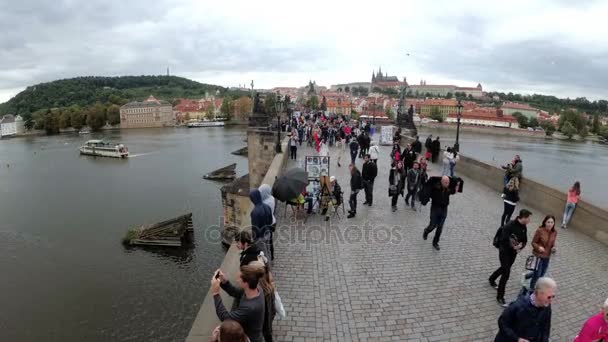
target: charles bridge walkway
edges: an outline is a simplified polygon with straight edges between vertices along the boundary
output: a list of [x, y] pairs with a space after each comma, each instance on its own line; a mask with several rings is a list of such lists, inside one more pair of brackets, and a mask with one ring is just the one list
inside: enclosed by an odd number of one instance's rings
[[[360, 192], [357, 217], [348, 220], [344, 214], [325, 223], [322, 215], [311, 215], [305, 224], [294, 222], [290, 212], [283, 218], [283, 207], [279, 208], [274, 269], [275, 281], [287, 313], [287, 318], [274, 323], [275, 341], [492, 341], [497, 331], [497, 320], [502, 310], [495, 300], [496, 293], [487, 280], [491, 272], [498, 267], [498, 254], [491, 241], [497, 228], [503, 206], [500, 194], [460, 173], [456, 166], [456, 174], [464, 179], [464, 193], [453, 195], [438, 252], [431, 247], [432, 234], [426, 242], [422, 238], [422, 231], [429, 221], [429, 205], [416, 212], [406, 206], [401, 196], [397, 212], [392, 212], [388, 195], [389, 147], [381, 147], [381, 156], [378, 162], [379, 172], [375, 182], [373, 207], [363, 206], [364, 194]], [[552, 341], [572, 341], [585, 319], [597, 311], [608, 295], [608, 247], [578, 231], [560, 229], [557, 238], [557, 252], [552, 257], [548, 274], [558, 282], [557, 296], [553, 303]], [[531, 252], [529, 245], [520, 255], [513, 266], [506, 294], [507, 301], [514, 300], [521, 287], [520, 281], [525, 259]], [[342, 168], [336, 166], [336, 148], [330, 148], [331, 174], [336, 176], [344, 191], [347, 202], [350, 191], [348, 170], [349, 154], [347, 149], [342, 158]], [[530, 238], [546, 213], [528, 207], [534, 214], [528, 229]], [[302, 145], [298, 152], [298, 161], [289, 161], [288, 167], [301, 166], [304, 155], [316, 155], [313, 150]], [[441, 170], [439, 164], [430, 166], [430, 175], [436, 175]], [[557, 219], [561, 219], [561, 212], [553, 212]], [[357, 166], [361, 167], [362, 159], [357, 159]]]

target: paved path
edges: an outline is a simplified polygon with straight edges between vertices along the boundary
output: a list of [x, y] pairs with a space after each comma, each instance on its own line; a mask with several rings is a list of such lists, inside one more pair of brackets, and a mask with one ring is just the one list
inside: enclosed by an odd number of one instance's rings
[[[401, 197], [396, 212], [391, 212], [387, 189], [389, 166], [388, 147], [382, 147], [373, 207], [362, 207], [363, 193], [359, 194], [359, 209], [356, 219], [333, 219], [327, 225], [318, 214], [309, 219], [306, 226], [296, 225], [288, 219], [279, 218], [280, 231], [276, 244], [274, 276], [288, 315], [287, 320], [275, 321], [274, 332], [278, 341], [492, 341], [497, 329], [497, 319], [502, 310], [495, 301], [495, 290], [488, 285], [487, 278], [498, 265], [497, 251], [490, 243], [498, 224], [503, 205], [498, 193], [465, 177], [465, 192], [452, 197], [441, 243], [441, 251], [435, 251], [431, 245], [432, 234], [428, 241], [422, 241], [422, 229], [428, 224], [429, 208], [424, 206], [419, 213], [406, 208]], [[548, 274], [558, 281], [558, 292], [553, 306], [552, 341], [571, 341], [585, 319], [596, 311], [608, 295], [608, 248], [578, 232], [560, 230], [557, 240], [558, 251], [552, 259]], [[520, 287], [519, 281], [525, 257], [531, 252], [529, 248], [516, 260], [507, 289], [507, 299], [514, 299]], [[331, 151], [332, 158], [331, 173], [337, 177], [348, 199], [348, 151], [344, 154], [342, 168], [336, 168], [334, 147]], [[529, 229], [531, 235], [544, 215], [531, 208], [535, 215]], [[315, 153], [303, 147], [298, 152], [298, 158]], [[289, 167], [301, 163], [290, 161]]]

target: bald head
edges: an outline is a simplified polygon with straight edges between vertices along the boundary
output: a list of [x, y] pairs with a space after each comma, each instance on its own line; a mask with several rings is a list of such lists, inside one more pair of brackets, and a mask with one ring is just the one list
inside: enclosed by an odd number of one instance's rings
[[447, 176], [442, 176], [441, 181], [441, 185], [445, 188], [449, 187], [450, 182], [450, 178]]

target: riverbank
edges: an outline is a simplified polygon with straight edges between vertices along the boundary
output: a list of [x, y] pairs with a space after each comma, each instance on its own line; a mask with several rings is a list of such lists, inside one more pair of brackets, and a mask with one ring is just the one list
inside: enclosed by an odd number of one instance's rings
[[[526, 137], [544, 139], [551, 139], [551, 136], [546, 136], [545, 131], [531, 131], [524, 129], [505, 128], [484, 126], [460, 125], [460, 132], [467, 132], [487, 134], [503, 136]], [[448, 131], [457, 131], [457, 125], [452, 123], [438, 123], [430, 122], [428, 123], [415, 123], [419, 128], [436, 129], [442, 129]]]

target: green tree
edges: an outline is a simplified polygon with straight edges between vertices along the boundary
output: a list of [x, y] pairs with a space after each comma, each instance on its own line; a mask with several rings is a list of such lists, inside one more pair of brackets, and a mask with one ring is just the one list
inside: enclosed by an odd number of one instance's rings
[[327, 111], [327, 101], [325, 96], [323, 96], [320, 109], [323, 111]]
[[430, 92], [426, 92], [424, 96], [428, 98], [432, 97], [433, 96]]
[[606, 139], [608, 139], [608, 126], [601, 126], [599, 134]]
[[81, 109], [76, 111], [71, 111], [70, 114], [70, 119], [71, 125], [74, 129], [79, 130], [84, 126], [86, 122], [86, 119]]
[[599, 134], [601, 129], [600, 121], [599, 118], [599, 114], [596, 113], [593, 117], [592, 127], [591, 132], [595, 134]]
[[435, 106], [431, 108], [431, 112], [429, 117], [434, 120], [437, 120], [438, 122], [442, 122], [444, 121], [444, 117], [439, 108]]
[[66, 128], [71, 127], [71, 116], [69, 110], [66, 108], [61, 112], [60, 117], [59, 124], [61, 129], [65, 129]]
[[99, 131], [106, 123], [106, 107], [99, 103], [94, 106], [89, 108], [87, 112], [86, 119], [86, 124], [90, 127], [92, 131]]
[[43, 123], [46, 134], [49, 135], [58, 134], [60, 129], [60, 118], [61, 112], [58, 110], [48, 110], [44, 117]]
[[528, 119], [528, 126], [531, 127], [535, 128], [539, 126], [539, 122], [538, 122], [537, 118], [531, 117], [533, 118]]
[[562, 126], [561, 130], [562, 134], [566, 135], [570, 140], [574, 134], [576, 134], [577, 131], [570, 121], [566, 121]]
[[452, 99], [453, 98], [453, 94], [450, 92], [449, 91], [446, 95], [447, 100], [448, 99]]
[[584, 118], [578, 113], [574, 111], [570, 110], [565, 110], [560, 116], [558, 123], [558, 127], [561, 132], [563, 127], [566, 122], [570, 122], [570, 124], [574, 127], [577, 132], [581, 131], [586, 125]]
[[516, 118], [517, 121], [520, 128], [527, 128], [529, 124], [528, 119], [527, 117], [520, 112], [515, 112], [511, 115]]
[[350, 91], [350, 87], [349, 86], [345, 86], [344, 91], [347, 93], [351, 92]]
[[33, 128], [35, 123], [33, 119], [32, 114], [29, 112], [25, 112], [22, 116], [22, 117], [24, 121], [24, 128], [28, 131], [29, 131]]
[[314, 95], [310, 97], [309, 98], [307, 102], [307, 107], [312, 110], [317, 110], [319, 107], [319, 100], [317, 96], [315, 95]]
[[549, 136], [553, 135], [553, 134], [556, 130], [556, 128], [552, 121], [548, 120], [545, 120], [540, 122], [540, 127], [544, 130], [546, 135]]
[[209, 104], [206, 109], [205, 113], [205, 117], [209, 120], [211, 120], [215, 119], [215, 107], [213, 103], [209, 103]]
[[107, 119], [109, 124], [113, 126], [120, 124], [120, 107], [115, 104], [111, 104], [107, 109]]
[[352, 109], [351, 110], [350, 114], [351, 118], [352, 119], [356, 119], [358, 118], [358, 114], [356, 110]]
[[342, 87], [338, 87], [337, 90], [338, 93], [341, 93], [343, 91]]
[[222, 104], [220, 108], [220, 111], [223, 117], [224, 117], [228, 120], [231, 120], [233, 115], [234, 109], [234, 105], [232, 101], [231, 101], [226, 97], [222, 100]]
[[385, 112], [386, 116], [391, 120], [394, 120], [395, 118], [395, 114], [393, 110], [389, 107], [388, 106]]

